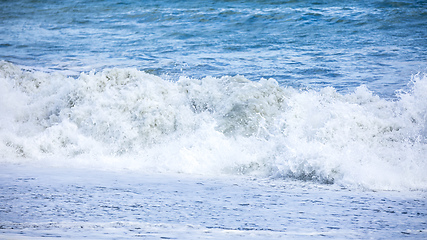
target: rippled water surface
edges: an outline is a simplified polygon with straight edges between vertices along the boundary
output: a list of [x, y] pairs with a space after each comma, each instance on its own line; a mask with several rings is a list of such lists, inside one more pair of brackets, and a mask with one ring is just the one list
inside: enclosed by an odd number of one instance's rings
[[[32, 169], [32, 173], [25, 172], [15, 167], [1, 170], [0, 177], [2, 181], [0, 189], [5, 196], [1, 200], [2, 218], [8, 220], [2, 222], [0, 231], [5, 238], [18, 239], [20, 235], [28, 239], [39, 236], [44, 237], [114, 239], [132, 238], [157, 239], [267, 239], [291, 238], [296, 239], [317, 239], [321, 238], [344, 239], [400, 239], [404, 238], [423, 239], [427, 236], [425, 219], [427, 215], [425, 194], [406, 192], [404, 196], [397, 192], [361, 192], [334, 186], [300, 182], [289, 182], [241, 178], [216, 178], [148, 175], [143, 178], [133, 173], [121, 174], [104, 172], [72, 171]], [[10, 169], [16, 172], [10, 175]]]
[[376, 93], [388, 96], [393, 95], [394, 91], [405, 87], [412, 74], [426, 70], [427, 52], [427, 4], [423, 1], [347, 1], [340, 3], [328, 1], [206, 1], [202, 3], [195, 1], [124, 1], [112, 0], [84, 2], [26, 1], [1, 2], [0, 58], [33, 68], [67, 71], [73, 73], [109, 67], [133, 67], [159, 75], [166, 74], [174, 78], [184, 75], [198, 78], [208, 76], [243, 75], [252, 80], [272, 77], [285, 85], [305, 87], [333, 86], [344, 91], [366, 83]]

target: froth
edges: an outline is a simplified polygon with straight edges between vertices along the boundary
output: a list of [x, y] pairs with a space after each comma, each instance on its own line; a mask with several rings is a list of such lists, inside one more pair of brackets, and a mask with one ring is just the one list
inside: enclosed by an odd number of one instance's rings
[[376, 189], [427, 189], [427, 178], [422, 170], [427, 168], [426, 128], [427, 102], [427, 77], [423, 75], [413, 76], [411, 92], [402, 92], [397, 100], [388, 101], [372, 94], [366, 87], [361, 86], [352, 93], [344, 95], [329, 87], [316, 91], [303, 91], [279, 85], [274, 79], [262, 79], [257, 82], [250, 81], [242, 76], [214, 78], [209, 76], [200, 80], [182, 77], [174, 83], [135, 69], [110, 69], [99, 72], [82, 73], [77, 79], [57, 74], [22, 71], [19, 67], [2, 61], [0, 67], [1, 98], [0, 103], [0, 151], [2, 162], [23, 163], [42, 163], [51, 165], [113, 169], [133, 169], [138, 171], [177, 172], [196, 174], [250, 174], [279, 177], [288, 177]]

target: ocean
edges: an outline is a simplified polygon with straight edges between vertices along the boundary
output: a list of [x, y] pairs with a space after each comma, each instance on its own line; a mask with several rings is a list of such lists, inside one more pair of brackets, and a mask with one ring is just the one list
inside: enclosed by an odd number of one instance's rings
[[0, 3], [0, 239], [37, 239], [47, 237], [70, 239], [123, 239], [132, 238], [155, 239], [383, 239], [425, 239], [427, 235], [427, 1], [408, 0], [334, 1], [329, 0], [245, 1], [136, 1], [124, 0], [65, 1], [14, 0]]

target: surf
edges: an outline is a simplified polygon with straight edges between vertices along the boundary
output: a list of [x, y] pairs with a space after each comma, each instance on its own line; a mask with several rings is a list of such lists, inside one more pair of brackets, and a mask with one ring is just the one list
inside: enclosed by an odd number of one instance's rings
[[409, 82], [409, 91], [399, 91], [397, 99], [385, 99], [376, 95], [363, 85], [349, 93], [342, 93], [331, 87], [326, 87], [316, 90], [299, 89], [279, 84], [275, 79], [261, 79], [257, 81], [250, 81], [244, 76], [207, 77], [199, 79], [184, 77], [172, 81], [132, 68], [115, 68], [82, 73], [75, 78], [56, 72], [27, 71], [16, 65], [3, 61], [0, 65], [1, 98], [0, 103], [0, 161], [4, 164], [45, 164], [51, 166], [114, 170], [130, 170], [145, 173], [179, 173], [201, 175], [244, 175], [312, 181], [385, 190], [427, 190], [427, 178], [422, 170], [427, 168], [426, 126], [427, 112], [427, 77], [422, 74], [413, 75]]

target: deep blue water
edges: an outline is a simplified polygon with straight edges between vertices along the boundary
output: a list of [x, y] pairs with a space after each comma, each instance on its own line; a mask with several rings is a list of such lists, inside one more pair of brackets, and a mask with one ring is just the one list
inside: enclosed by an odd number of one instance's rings
[[427, 1], [398, 0], [346, 1], [341, 2], [328, 0], [284, 1], [140, 1], [118, 0], [78, 1], [52, 1], [18, 0], [0, 2], [0, 59], [32, 69], [41, 69], [45, 71], [61, 71], [71, 75], [78, 75], [81, 71], [100, 70], [113, 67], [132, 67], [174, 80], [182, 76], [201, 78], [207, 76], [243, 75], [250, 80], [256, 81], [262, 78], [273, 78], [283, 85], [304, 88], [315, 88], [331, 86], [343, 92], [351, 91], [360, 84], [366, 84], [370, 90], [384, 97], [391, 97], [397, 89], [405, 89], [413, 74], [427, 71]]

